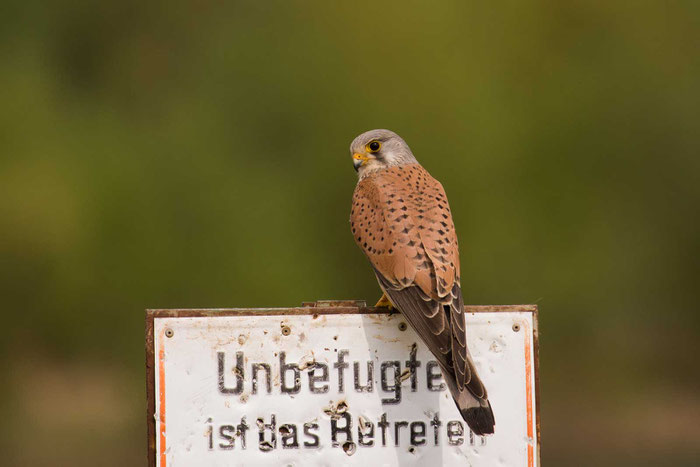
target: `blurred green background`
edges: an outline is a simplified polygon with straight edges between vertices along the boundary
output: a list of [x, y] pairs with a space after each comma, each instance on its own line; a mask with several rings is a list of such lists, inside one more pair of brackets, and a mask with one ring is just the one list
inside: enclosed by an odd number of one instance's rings
[[294, 306], [305, 300], [352, 298], [374, 300], [380, 295], [372, 273], [349, 233], [349, 205], [356, 178], [347, 149], [358, 133], [376, 127], [393, 129], [406, 139], [421, 162], [447, 189], [460, 238], [466, 301], [472, 304], [536, 303], [540, 306], [542, 455], [544, 465], [700, 465], [700, 314], [698, 310], [700, 235], [700, 2], [618, 2], [602, 1], [476, 2], [180, 2], [4, 0], [0, 20], [0, 290], [2, 303], [0, 448], [5, 466], [145, 465], [144, 309], [150, 307], [231, 307]]

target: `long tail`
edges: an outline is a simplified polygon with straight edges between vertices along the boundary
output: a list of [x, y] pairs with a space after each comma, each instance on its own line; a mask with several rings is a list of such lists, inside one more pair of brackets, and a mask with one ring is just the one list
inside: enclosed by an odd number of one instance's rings
[[[375, 269], [376, 276], [380, 286], [395, 307], [400, 310], [408, 322], [435, 357], [442, 370], [443, 377], [463, 418], [475, 434], [482, 435], [494, 433], [495, 422], [493, 412], [484, 386], [479, 377], [466, 345], [464, 306], [461, 291], [457, 283], [451, 297], [450, 310], [445, 310], [444, 314], [440, 314], [440, 304], [428, 297], [415, 286], [396, 288]], [[462, 378], [463, 384], [457, 384], [457, 377]], [[445, 326], [445, 315], [451, 326]], [[456, 356], [460, 358], [455, 361]], [[461, 334], [461, 339], [457, 338]]]
[[461, 415], [474, 433], [480, 435], [493, 434], [495, 427], [495, 421], [492, 409], [489, 401], [485, 399], [484, 404], [477, 407], [468, 407], [464, 408], [459, 405]]
[[490, 402], [487, 398], [477, 398], [465, 387], [461, 392], [458, 388], [452, 372], [446, 369], [442, 369], [443, 376], [458, 408], [463, 418], [473, 432], [477, 435], [482, 435], [493, 434], [495, 429], [495, 420]]

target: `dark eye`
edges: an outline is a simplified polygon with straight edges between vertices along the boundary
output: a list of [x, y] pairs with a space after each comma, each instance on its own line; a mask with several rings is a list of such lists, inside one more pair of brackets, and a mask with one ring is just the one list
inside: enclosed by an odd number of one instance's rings
[[381, 145], [382, 144], [378, 141], [371, 141], [367, 146], [370, 152], [376, 152], [380, 149]]

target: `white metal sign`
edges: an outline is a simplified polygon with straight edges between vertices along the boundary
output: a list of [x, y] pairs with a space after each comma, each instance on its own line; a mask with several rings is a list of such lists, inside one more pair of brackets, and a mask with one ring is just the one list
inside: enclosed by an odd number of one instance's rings
[[496, 422], [495, 434], [487, 437], [474, 436], [463, 421], [441, 379], [438, 364], [399, 314], [373, 313], [324, 313], [310, 307], [306, 314], [285, 314], [285, 310], [238, 311], [232, 310], [200, 316], [190, 312], [186, 317], [154, 315], [152, 329], [153, 429], [155, 466], [325, 466], [348, 465], [387, 466], [410, 465], [533, 466], [539, 464], [536, 395], [536, 319], [534, 307], [503, 307], [468, 307], [467, 322], [468, 343], [481, 377], [489, 391]]

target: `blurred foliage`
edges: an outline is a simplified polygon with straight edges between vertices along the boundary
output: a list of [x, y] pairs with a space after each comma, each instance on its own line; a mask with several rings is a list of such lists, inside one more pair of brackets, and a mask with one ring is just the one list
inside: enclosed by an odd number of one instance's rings
[[97, 455], [111, 466], [145, 463], [143, 309], [150, 307], [294, 306], [305, 300], [328, 298], [378, 298], [379, 291], [365, 259], [353, 243], [347, 224], [355, 179], [347, 147], [354, 136], [373, 127], [390, 128], [402, 135], [426, 168], [446, 186], [459, 232], [467, 303], [479, 304], [539, 303], [540, 307], [543, 460], [546, 465], [699, 465], [700, 401], [698, 284], [700, 175], [700, 4], [692, 1], [386, 2], [173, 2], [4, 0], [0, 22], [0, 291], [4, 304], [0, 367], [4, 372], [0, 445], [10, 465], [93, 465]]

